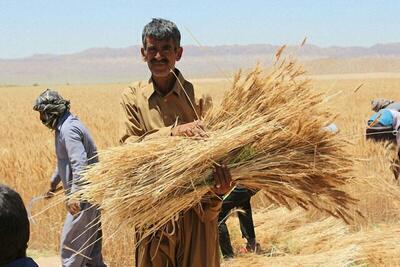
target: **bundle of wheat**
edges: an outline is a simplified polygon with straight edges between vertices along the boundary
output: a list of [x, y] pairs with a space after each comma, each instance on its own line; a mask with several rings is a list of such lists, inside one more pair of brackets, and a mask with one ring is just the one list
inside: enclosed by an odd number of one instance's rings
[[309, 82], [302, 77], [303, 72], [295, 63], [283, 61], [276, 65], [267, 75], [259, 67], [244, 77], [240, 73], [236, 76], [232, 88], [226, 93], [220, 107], [211, 110], [204, 119], [208, 129], [209, 137], [201, 139], [178, 137], [165, 137], [155, 138], [108, 149], [100, 152], [101, 162], [86, 171], [83, 178], [85, 184], [79, 193], [81, 198], [99, 205], [104, 211], [104, 219], [111, 218], [116, 224], [126, 224], [143, 230], [144, 236], [150, 235], [179, 213], [187, 210], [198, 204], [210, 190], [213, 162], [223, 162], [229, 166], [234, 181], [249, 188], [260, 189], [275, 203], [289, 207], [296, 204], [304, 208], [314, 207], [346, 220], [352, 217], [346, 211], [355, 200], [338, 188], [349, 178], [351, 159], [344, 151], [345, 141], [338, 136], [322, 128], [333, 120], [333, 115], [322, 109], [323, 96], [311, 91]]

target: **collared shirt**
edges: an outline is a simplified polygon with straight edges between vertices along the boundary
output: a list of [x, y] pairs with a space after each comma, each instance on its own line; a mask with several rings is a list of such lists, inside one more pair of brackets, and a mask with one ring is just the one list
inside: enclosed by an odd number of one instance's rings
[[178, 78], [175, 83], [171, 91], [166, 96], [159, 92], [151, 79], [146, 83], [139, 83], [124, 90], [121, 103], [124, 111], [126, 115], [124, 124], [125, 128], [125, 132], [120, 140], [121, 144], [129, 138], [134, 141], [139, 137], [143, 137], [147, 135], [156, 134], [152, 136], [166, 136], [171, 134], [171, 127], [175, 124], [182, 124], [192, 122], [199, 119], [201, 111], [199, 106], [196, 102], [195, 98], [193, 85], [182, 77], [181, 73], [177, 71]]
[[80, 172], [84, 169], [86, 165], [98, 162], [97, 151], [94, 141], [86, 127], [80, 122], [78, 118], [73, 115], [69, 112], [67, 112], [60, 118], [55, 131], [55, 148], [57, 159], [57, 167], [51, 179], [51, 183], [55, 187], [59, 182], [61, 180], [66, 193], [75, 192], [79, 187]]

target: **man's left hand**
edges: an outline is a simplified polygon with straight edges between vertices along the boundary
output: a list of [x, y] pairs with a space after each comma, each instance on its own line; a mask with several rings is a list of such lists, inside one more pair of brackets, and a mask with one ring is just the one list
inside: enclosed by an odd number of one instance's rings
[[80, 204], [81, 203], [77, 200], [73, 199], [69, 199], [66, 204], [67, 208], [71, 215], [75, 215], [81, 211]]
[[212, 190], [214, 193], [220, 196], [224, 195], [230, 191], [233, 188], [234, 184], [232, 180], [232, 177], [230, 172], [226, 165], [219, 165], [215, 164], [215, 169], [213, 175], [215, 184]]

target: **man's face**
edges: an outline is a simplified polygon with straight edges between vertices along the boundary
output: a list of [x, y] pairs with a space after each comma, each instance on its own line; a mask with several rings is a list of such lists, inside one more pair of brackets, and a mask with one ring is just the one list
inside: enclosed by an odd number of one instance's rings
[[47, 120], [48, 116], [45, 112], [41, 111], [39, 111], [40, 116], [39, 117], [42, 122], [46, 120]]
[[[50, 124], [52, 119], [51, 117], [52, 115], [46, 112], [40, 111], [39, 112], [39, 117], [42, 123], [46, 126], [51, 128], [49, 122]], [[53, 119], [54, 121], [54, 118]]]
[[146, 37], [146, 48], [142, 48], [141, 51], [144, 61], [147, 62], [149, 68], [151, 72], [154, 77], [166, 77], [170, 74], [170, 70], [174, 70], [176, 61], [179, 61], [182, 55], [183, 50], [182, 47], [176, 47], [174, 42], [172, 39], [164, 40], [158, 40], [151, 37]]

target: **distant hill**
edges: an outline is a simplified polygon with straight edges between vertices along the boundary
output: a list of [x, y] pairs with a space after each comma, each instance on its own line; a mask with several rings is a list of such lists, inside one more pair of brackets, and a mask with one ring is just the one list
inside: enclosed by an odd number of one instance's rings
[[[91, 83], [126, 82], [147, 78], [149, 74], [146, 66], [140, 56], [140, 46], [131, 46], [124, 48], [92, 48], [75, 54], [57, 55], [35, 55], [31, 57], [18, 59], [0, 59], [0, 84], [71, 83]], [[375, 72], [400, 72], [400, 43], [392, 43], [390, 44], [378, 44], [371, 47], [321, 47], [314, 45], [306, 45], [302, 47], [294, 46], [287, 46], [286, 54], [291, 55], [300, 60], [312, 74], [358, 73]], [[185, 46], [183, 59], [176, 65], [183, 70], [185, 75], [190, 78], [213, 77], [219, 77], [231, 74], [239, 68], [247, 68], [259, 63], [266, 65], [271, 63], [279, 46], [264, 44], [254, 44], [250, 45], [231, 45], [198, 47], [194, 46]]]

